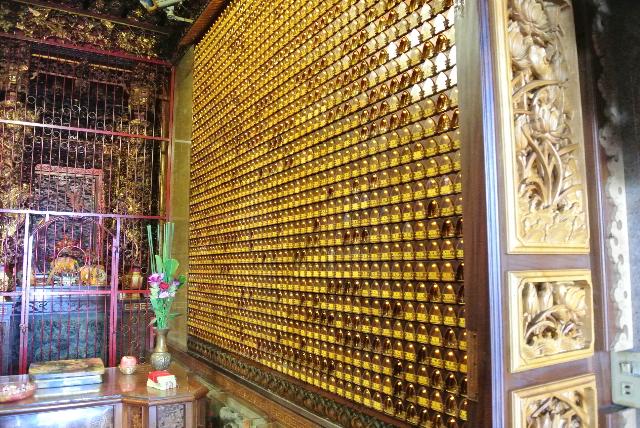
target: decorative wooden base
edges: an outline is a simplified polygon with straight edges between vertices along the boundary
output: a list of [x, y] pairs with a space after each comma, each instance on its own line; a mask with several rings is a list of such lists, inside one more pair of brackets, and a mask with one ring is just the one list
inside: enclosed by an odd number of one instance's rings
[[[373, 428], [385, 428], [409, 426], [394, 419], [388, 421], [379, 419], [372, 415], [365, 413], [368, 409], [362, 407], [355, 409], [354, 403], [336, 395], [335, 396], [318, 389], [316, 393], [297, 387], [295, 379], [289, 378], [268, 369], [260, 368], [240, 357], [232, 354], [195, 338], [188, 337], [188, 354], [171, 349], [172, 354], [179, 360], [189, 357], [189, 366], [205, 378], [212, 375], [211, 381], [218, 384], [255, 405], [272, 416], [278, 413], [282, 420], [276, 416], [278, 422], [291, 427], [339, 426], [350, 428], [368, 427]], [[301, 411], [314, 421], [300, 416]], [[193, 365], [194, 360], [200, 362], [197, 367]], [[241, 381], [234, 381], [230, 378], [239, 378]], [[269, 394], [271, 398], [265, 398], [265, 392]], [[241, 377], [237, 376], [233, 373], [240, 373]], [[259, 393], [256, 389], [265, 389]]]

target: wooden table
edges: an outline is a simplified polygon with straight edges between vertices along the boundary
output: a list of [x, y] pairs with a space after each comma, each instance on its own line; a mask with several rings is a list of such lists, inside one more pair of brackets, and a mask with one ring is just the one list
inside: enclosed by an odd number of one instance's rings
[[[150, 370], [149, 365], [140, 365], [134, 375], [122, 375], [117, 368], [107, 368], [101, 384], [62, 388], [40, 389], [30, 398], [10, 403], [0, 404], [0, 428], [21, 428], [25, 427], [52, 428], [194, 428], [205, 427], [206, 409], [205, 396], [208, 390], [182, 368], [174, 363], [168, 371], [176, 375], [178, 387], [172, 390], [162, 391], [146, 387], [147, 374]], [[0, 383], [29, 380], [27, 374], [18, 376], [0, 376]]]

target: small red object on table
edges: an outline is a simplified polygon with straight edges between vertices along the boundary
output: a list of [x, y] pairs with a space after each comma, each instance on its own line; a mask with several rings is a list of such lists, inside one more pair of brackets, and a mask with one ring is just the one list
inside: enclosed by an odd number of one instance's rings
[[152, 380], [154, 382], [158, 382], [158, 378], [164, 376], [173, 376], [172, 374], [165, 370], [156, 370], [158, 371], [153, 371], [148, 374], [148, 379]]
[[148, 374], [147, 386], [158, 389], [163, 390], [172, 389], [177, 387], [176, 377], [172, 374], [164, 370], [158, 371], [153, 371]]

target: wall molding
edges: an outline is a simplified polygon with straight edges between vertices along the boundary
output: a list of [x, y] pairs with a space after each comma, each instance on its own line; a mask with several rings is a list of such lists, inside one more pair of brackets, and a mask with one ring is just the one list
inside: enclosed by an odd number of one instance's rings
[[595, 52], [598, 57], [602, 70], [598, 79], [598, 88], [604, 103], [601, 109], [604, 117], [598, 131], [598, 141], [607, 156], [607, 176], [605, 186], [610, 221], [606, 227], [606, 249], [608, 264], [607, 269], [610, 273], [609, 298], [613, 303], [615, 314], [614, 319], [615, 335], [610, 345], [613, 351], [627, 350], [634, 346], [633, 327], [633, 312], [631, 296], [631, 281], [626, 194], [623, 151], [619, 126], [621, 119], [612, 71], [616, 64], [612, 64], [608, 51], [607, 42], [609, 9], [607, 0], [592, 0], [596, 10], [592, 34]]

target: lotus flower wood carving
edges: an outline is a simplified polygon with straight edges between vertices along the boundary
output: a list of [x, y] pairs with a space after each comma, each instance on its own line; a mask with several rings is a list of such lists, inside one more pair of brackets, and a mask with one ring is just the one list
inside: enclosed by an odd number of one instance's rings
[[584, 331], [585, 319], [588, 313], [587, 296], [585, 288], [570, 281], [565, 282], [547, 282], [537, 283], [529, 282], [524, 285], [523, 292], [524, 314], [523, 313], [525, 350], [530, 358], [583, 348], [587, 339]]
[[540, 400], [531, 403], [527, 420], [527, 428], [575, 428], [588, 426], [589, 418], [588, 410], [584, 408], [584, 398], [577, 392], [567, 392], [563, 395], [546, 397]]
[[509, 283], [510, 304], [511, 370], [515, 372], [552, 365], [564, 361], [571, 361], [586, 357], [593, 353], [594, 324], [591, 273], [587, 270], [551, 270], [541, 271], [527, 271], [511, 272]]
[[[525, 246], [553, 246], [558, 245], [587, 246], [588, 236], [582, 167], [583, 157], [579, 96], [577, 77], [572, 70], [578, 66], [570, 60], [575, 57], [567, 54], [567, 42], [568, 26], [572, 24], [571, 4], [563, 0], [509, 0], [509, 13], [508, 37], [511, 60], [511, 80], [514, 129], [514, 170], [516, 174], [512, 189], [516, 199], [516, 232], [518, 241]], [[569, 36], [574, 48], [576, 40]]]

